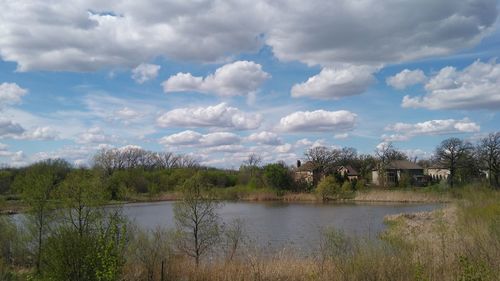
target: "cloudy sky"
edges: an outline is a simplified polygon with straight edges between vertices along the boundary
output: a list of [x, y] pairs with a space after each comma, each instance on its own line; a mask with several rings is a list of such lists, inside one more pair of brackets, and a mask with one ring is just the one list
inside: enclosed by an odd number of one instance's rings
[[308, 1], [286, 0], [223, 1], [201, 0], [192, 1], [130, 0], [22, 1], [0, 0], [0, 163], [19, 166], [49, 157], [62, 157], [78, 164], [86, 163], [95, 151], [101, 148], [134, 145], [150, 150], [190, 154], [206, 165], [235, 168], [252, 152], [261, 155], [265, 162], [283, 160], [291, 164], [311, 146], [322, 145], [332, 147], [353, 146], [361, 153], [372, 153], [379, 143], [391, 141], [401, 150], [419, 157], [428, 157], [442, 139], [452, 136], [473, 140], [500, 128], [500, 36], [499, 3], [495, 0], [408, 0]]

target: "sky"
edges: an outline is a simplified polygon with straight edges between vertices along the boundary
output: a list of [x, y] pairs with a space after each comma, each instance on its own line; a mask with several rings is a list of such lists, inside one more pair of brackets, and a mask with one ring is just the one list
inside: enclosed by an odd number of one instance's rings
[[77, 165], [88, 165], [96, 151], [134, 146], [153, 151], [165, 151], [190, 155], [204, 165], [225, 168], [236, 168], [251, 154], [258, 154], [265, 163], [281, 161], [291, 164], [304, 157], [304, 152], [313, 146], [354, 147], [361, 153], [372, 154], [379, 145], [389, 142], [412, 157], [429, 158], [438, 144], [445, 138], [457, 137], [474, 142], [491, 132], [500, 131], [500, 37], [499, 2], [494, 0], [429, 0], [413, 1], [339, 0], [331, 1], [265, 0], [243, 1], [197, 0], [193, 1], [129, 0], [22, 1], [0, 0], [0, 165], [21, 166], [49, 158], [63, 158]]

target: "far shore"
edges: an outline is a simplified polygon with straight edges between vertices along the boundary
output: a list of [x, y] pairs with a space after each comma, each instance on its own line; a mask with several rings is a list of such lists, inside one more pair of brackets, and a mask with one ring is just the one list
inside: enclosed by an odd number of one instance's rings
[[[453, 201], [451, 197], [447, 192], [442, 194], [431, 192], [425, 192], [410, 190], [387, 190], [374, 189], [366, 191], [353, 193], [352, 198], [344, 199], [339, 199], [331, 198], [327, 202], [348, 202], [371, 203], [448, 203]], [[231, 198], [221, 196], [220, 200], [252, 202], [269, 201], [301, 202], [320, 203], [324, 203], [315, 193], [286, 193], [282, 195], [278, 195], [274, 192], [264, 191], [256, 191], [249, 193], [243, 193]], [[138, 195], [132, 196], [129, 200], [119, 201], [110, 201], [108, 205], [118, 205], [130, 203], [144, 203], [151, 202], [174, 201], [181, 200], [182, 194], [178, 192], [170, 192], [151, 196], [146, 195], [142, 196]], [[10, 215], [25, 212], [26, 208], [25, 204], [19, 200], [10, 200], [0, 208], [0, 215]]]

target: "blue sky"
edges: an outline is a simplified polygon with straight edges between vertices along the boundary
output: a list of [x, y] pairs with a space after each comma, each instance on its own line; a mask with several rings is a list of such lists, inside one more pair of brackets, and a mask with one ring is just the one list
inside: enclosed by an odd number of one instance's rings
[[500, 55], [499, 2], [489, 0], [465, 1], [331, 1], [153, 1], [53, 1], [49, 2], [0, 0], [3, 12], [0, 16], [0, 156], [0, 163], [20, 166], [51, 157], [63, 157], [76, 164], [87, 164], [97, 150], [104, 148], [120, 148], [132, 145], [155, 151], [169, 151], [191, 155], [205, 165], [235, 168], [251, 153], [259, 154], [265, 162], [284, 161], [290, 164], [303, 157], [304, 151], [312, 146], [353, 147], [360, 153], [372, 153], [380, 143], [390, 142], [413, 157], [428, 158], [441, 140], [454, 136], [473, 141], [500, 128], [500, 66], [496, 59]]

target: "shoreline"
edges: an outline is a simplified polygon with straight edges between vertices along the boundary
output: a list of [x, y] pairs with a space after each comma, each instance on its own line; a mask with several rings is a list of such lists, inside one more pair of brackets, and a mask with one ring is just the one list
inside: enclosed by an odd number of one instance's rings
[[[398, 190], [369, 190], [371, 191], [356, 192], [353, 198], [339, 199], [331, 199], [326, 201], [332, 203], [336, 202], [349, 203], [449, 203], [454, 201], [448, 194], [438, 194], [430, 192], [425, 192]], [[226, 198], [220, 195], [218, 199], [226, 201], [243, 202], [254, 202], [279, 201], [291, 203], [296, 202], [324, 203], [315, 193], [287, 193], [283, 195], [276, 195], [276, 193], [266, 192], [256, 192], [244, 194], [238, 194], [238, 198]], [[125, 201], [111, 201], [106, 204], [107, 206], [120, 205], [134, 203], [147, 203], [160, 202], [177, 201], [181, 199], [181, 193], [166, 193], [155, 196], [142, 197], [138, 196]], [[7, 204], [0, 209], [0, 215], [13, 215], [25, 212], [26, 206], [22, 202], [16, 200], [12, 207]]]

